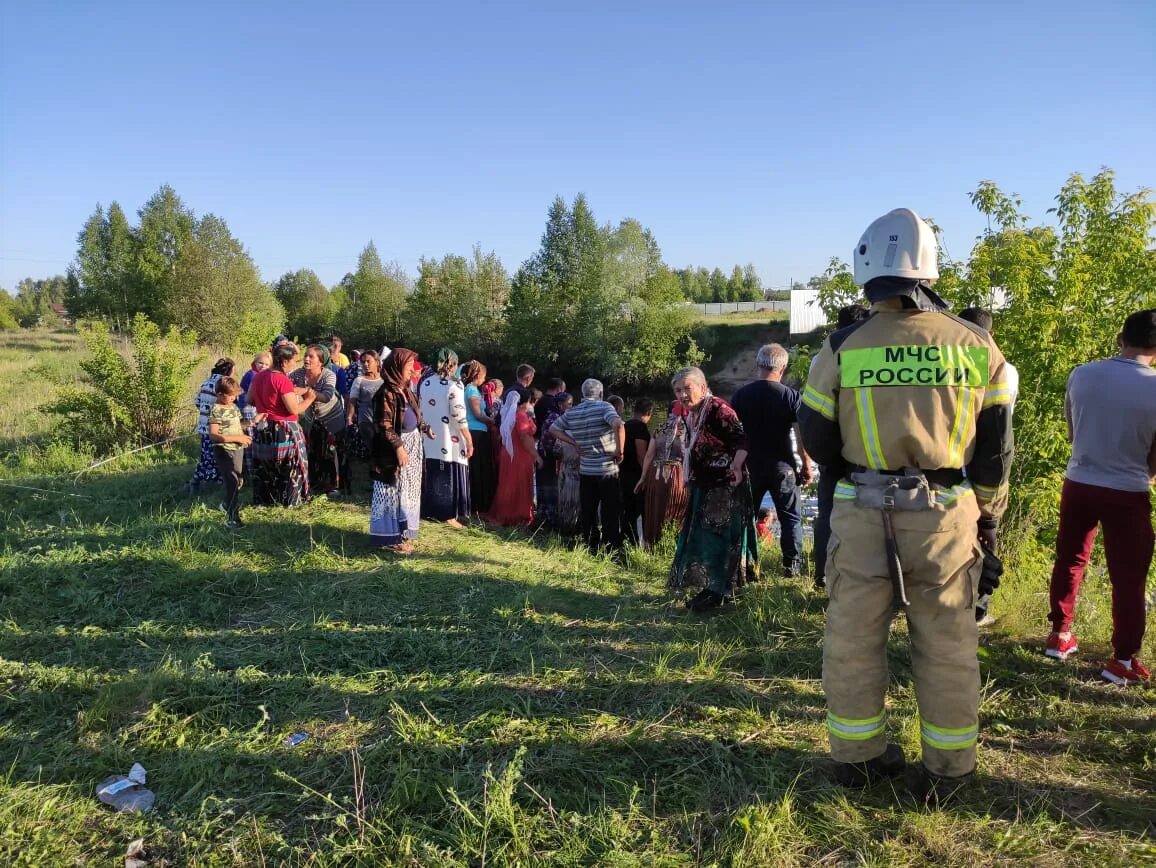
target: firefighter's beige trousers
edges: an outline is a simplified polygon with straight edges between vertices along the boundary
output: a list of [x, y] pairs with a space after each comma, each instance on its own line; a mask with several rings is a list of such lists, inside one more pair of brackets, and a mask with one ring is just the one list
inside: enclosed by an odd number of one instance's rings
[[[912, 667], [920, 717], [924, 766], [934, 774], [955, 777], [975, 770], [978, 723], [979, 673], [974, 608], [983, 556], [977, 541], [978, 508], [973, 494], [968, 490], [952, 502], [919, 512], [894, 512], [894, 526], [910, 604], [906, 611], [911, 642]], [[893, 609], [892, 587], [886, 561], [881, 514], [844, 499], [835, 501], [827, 564], [828, 608], [824, 646], [823, 685], [828, 705], [828, 726], [833, 759], [842, 762], [862, 762], [883, 754], [887, 740], [884, 701], [888, 680], [886, 648]]]

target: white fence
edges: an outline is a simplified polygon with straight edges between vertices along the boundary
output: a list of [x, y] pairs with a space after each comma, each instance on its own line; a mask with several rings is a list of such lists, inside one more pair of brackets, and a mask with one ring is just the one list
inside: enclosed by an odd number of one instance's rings
[[794, 335], [807, 334], [815, 329], [826, 325], [826, 318], [821, 308], [818, 304], [818, 290], [808, 289], [792, 290], [789, 304], [790, 318], [790, 333]]

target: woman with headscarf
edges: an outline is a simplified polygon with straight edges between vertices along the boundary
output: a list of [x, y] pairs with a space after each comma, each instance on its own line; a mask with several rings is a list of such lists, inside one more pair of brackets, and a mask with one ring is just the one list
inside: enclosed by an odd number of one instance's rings
[[642, 466], [642, 477], [635, 489], [635, 493], [644, 493], [643, 524], [643, 544], [649, 548], [659, 541], [667, 524], [681, 524], [685, 514], [687, 498], [683, 475], [683, 468], [686, 446], [686, 409], [677, 401], [672, 403], [668, 417], [655, 431], [647, 449]]
[[299, 356], [299, 349], [290, 342], [281, 342], [272, 349], [272, 366], [255, 374], [247, 396], [258, 414], [264, 414], [265, 418], [254, 431], [251, 446], [253, 466], [253, 505], [297, 506], [309, 497], [309, 471], [305, 439], [298, 422], [299, 414], [308, 410], [317, 398], [316, 394], [309, 386], [295, 386], [289, 375], [295, 369]]
[[382, 384], [372, 396], [373, 418], [373, 435], [370, 459], [370, 473], [373, 484], [370, 518], [370, 543], [404, 555], [412, 552], [419, 528], [423, 462], [423, 433], [432, 436], [429, 425], [425, 423], [411, 381], [417, 355], [407, 348], [395, 348], [381, 364]]
[[432, 429], [432, 442], [427, 445], [422, 484], [422, 518], [442, 521], [454, 528], [462, 528], [461, 519], [468, 519], [471, 510], [468, 460], [472, 452], [472, 437], [468, 426], [463, 385], [457, 376], [458, 356], [451, 350], [444, 348], [439, 351], [436, 368], [427, 373], [418, 387], [423, 414]]
[[310, 475], [310, 488], [313, 494], [332, 494], [341, 487], [341, 470], [344, 464], [345, 419], [341, 396], [337, 392], [337, 376], [329, 366], [330, 355], [327, 346], [316, 344], [307, 349], [302, 367], [292, 372], [290, 378], [296, 387], [309, 387], [316, 395], [315, 401], [302, 416], [301, 423], [306, 433], [307, 451]]
[[478, 513], [488, 512], [492, 504], [497, 484], [497, 466], [492, 435], [497, 433], [496, 423], [486, 411], [484, 398], [481, 388], [486, 379], [487, 370], [485, 365], [475, 359], [462, 366], [461, 380], [463, 384], [468, 426], [470, 430], [473, 446], [469, 461], [471, 508]]
[[491, 509], [484, 517], [487, 521], [506, 526], [531, 525], [534, 519], [533, 492], [535, 467], [541, 467], [542, 459], [538, 454], [535, 436], [536, 426], [531, 412], [532, 406], [528, 391], [510, 390], [503, 408], [503, 417], [497, 491]]
[[701, 369], [690, 367], [679, 370], [671, 380], [675, 397], [687, 410], [688, 443], [684, 458], [684, 477], [689, 485], [688, 509], [678, 539], [670, 580], [672, 587], [700, 586], [702, 590], [685, 604], [690, 611], [701, 612], [714, 608], [733, 598], [734, 591], [758, 574], [758, 553], [749, 478], [745, 465], [747, 454], [747, 439], [741, 421], [728, 403], [712, 395]]
[[209, 415], [217, 400], [216, 391], [217, 382], [224, 377], [232, 376], [235, 366], [233, 360], [221, 357], [214, 365], [210, 376], [201, 384], [194, 402], [198, 412], [198, 419], [195, 430], [200, 437], [200, 449], [199, 458], [192, 477], [182, 489], [182, 493], [197, 493], [202, 483], [219, 482], [221, 478], [218, 472], [212, 441], [209, 436], [208, 425]]

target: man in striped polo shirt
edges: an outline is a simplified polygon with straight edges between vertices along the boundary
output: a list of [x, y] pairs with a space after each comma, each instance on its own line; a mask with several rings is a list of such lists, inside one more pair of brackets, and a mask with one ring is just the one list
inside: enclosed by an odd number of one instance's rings
[[580, 520], [583, 537], [590, 551], [595, 554], [603, 544], [618, 558], [622, 558], [623, 544], [621, 527], [622, 495], [618, 477], [618, 466], [624, 457], [625, 431], [623, 420], [610, 404], [603, 400], [603, 384], [597, 379], [586, 379], [581, 386], [582, 402], [562, 415], [552, 426], [551, 431], [555, 438], [576, 448], [580, 456]]

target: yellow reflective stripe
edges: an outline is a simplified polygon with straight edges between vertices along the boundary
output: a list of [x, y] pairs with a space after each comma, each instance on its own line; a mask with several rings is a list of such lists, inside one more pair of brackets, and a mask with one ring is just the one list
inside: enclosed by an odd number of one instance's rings
[[871, 388], [862, 388], [855, 391], [861, 437], [866, 455], [867, 466], [872, 469], [881, 470], [886, 468], [879, 442], [878, 431]]
[[937, 727], [921, 719], [921, 735], [924, 742], [932, 747], [944, 750], [959, 750], [971, 747], [976, 744], [978, 735], [978, 725], [955, 729], [950, 729]]
[[966, 481], [949, 489], [936, 491], [935, 496], [938, 503], [945, 506], [954, 503], [961, 497], [972, 492], [972, 487], [970, 483]]
[[982, 499], [989, 501], [996, 499], [1005, 489], [1006, 485], [1001, 485], [994, 487], [983, 486], [976, 483], [972, 483], [976, 495]]
[[844, 481], [837, 482], [836, 490], [834, 495], [835, 499], [846, 500], [854, 500], [856, 496], [856, 492], [855, 487], [852, 483]]
[[990, 384], [986, 390], [982, 404], [982, 409], [997, 405], [1010, 404], [1013, 397], [1009, 382], [994, 384]]
[[851, 719], [841, 718], [829, 712], [827, 716], [828, 730], [834, 736], [846, 740], [858, 741], [873, 738], [883, 733], [886, 726], [885, 711], [874, 717], [863, 719]]
[[973, 390], [968, 387], [959, 388], [955, 417], [948, 447], [948, 456], [947, 467], [959, 467], [963, 466], [964, 438], [970, 424], [972, 409]]
[[834, 399], [822, 393], [809, 384], [804, 389], [802, 397], [803, 403], [829, 420], [834, 421], [836, 417], [836, 405]]

